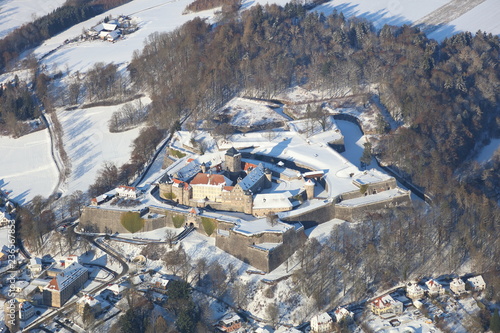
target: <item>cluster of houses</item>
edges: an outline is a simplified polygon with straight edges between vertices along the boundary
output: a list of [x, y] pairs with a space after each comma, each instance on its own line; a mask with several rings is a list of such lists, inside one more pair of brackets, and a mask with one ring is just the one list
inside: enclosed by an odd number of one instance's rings
[[[417, 308], [421, 307], [422, 303], [418, 301], [427, 296], [433, 297], [445, 294], [446, 290], [441, 283], [433, 279], [430, 279], [424, 283], [425, 287], [413, 282], [406, 283], [406, 296], [411, 299], [413, 303]], [[378, 297], [372, 300], [368, 303], [368, 307], [371, 312], [382, 317], [385, 314], [391, 314], [398, 315], [403, 313], [404, 305], [402, 301], [394, 298], [390, 294]], [[460, 296], [471, 291], [479, 292], [485, 290], [486, 286], [483, 276], [479, 275], [464, 280], [460, 278], [454, 278], [449, 284], [450, 291], [456, 296]]]
[[131, 33], [137, 30], [137, 26], [130, 17], [126, 16], [121, 16], [116, 19], [109, 19], [104, 22], [100, 23], [92, 28], [86, 32], [85, 38], [106, 40], [107, 41], [113, 42], [115, 41], [124, 35]]

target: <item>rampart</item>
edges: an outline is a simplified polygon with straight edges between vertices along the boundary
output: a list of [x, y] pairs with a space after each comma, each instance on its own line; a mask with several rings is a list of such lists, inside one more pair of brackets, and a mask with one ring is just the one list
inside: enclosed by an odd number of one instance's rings
[[335, 212], [336, 218], [348, 221], [352, 221], [359, 220], [364, 218], [368, 212], [377, 211], [375, 210], [385, 209], [393, 207], [404, 204], [408, 204], [411, 202], [410, 195], [409, 191], [408, 194], [394, 197], [386, 200], [374, 202], [356, 206], [345, 206], [340, 203], [340, 204], [335, 205]]

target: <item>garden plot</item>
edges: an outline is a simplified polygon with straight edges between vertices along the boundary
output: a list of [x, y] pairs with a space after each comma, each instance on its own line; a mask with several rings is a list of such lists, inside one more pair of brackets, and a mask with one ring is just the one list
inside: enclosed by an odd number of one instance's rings
[[228, 123], [233, 126], [247, 128], [264, 128], [270, 124], [277, 124], [282, 125], [287, 119], [273, 109], [279, 107], [278, 105], [260, 100], [255, 100], [244, 98], [238, 98], [233, 99], [229, 102], [217, 113], [216, 117], [219, 119], [221, 123]]

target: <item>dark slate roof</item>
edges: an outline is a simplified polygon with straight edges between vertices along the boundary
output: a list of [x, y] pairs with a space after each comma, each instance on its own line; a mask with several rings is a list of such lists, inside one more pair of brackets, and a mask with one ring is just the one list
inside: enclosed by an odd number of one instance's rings
[[233, 147], [232, 147], [228, 150], [227, 151], [225, 155], [228, 156], [235, 156], [239, 154], [240, 154], [238, 150], [237, 150]]

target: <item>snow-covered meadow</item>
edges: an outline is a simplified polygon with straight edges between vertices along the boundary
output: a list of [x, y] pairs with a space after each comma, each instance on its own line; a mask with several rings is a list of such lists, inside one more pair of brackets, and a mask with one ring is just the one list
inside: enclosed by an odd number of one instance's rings
[[2, 157], [2, 163], [0, 163], [0, 187], [5, 191], [11, 192], [9, 197], [16, 202], [21, 204], [30, 201], [35, 195], [49, 196], [53, 191], [58, 181], [59, 174], [51, 155], [51, 144], [48, 130], [41, 130], [16, 139], [10, 137], [0, 136], [0, 153]]
[[34, 19], [42, 16], [61, 6], [66, 0], [2, 0], [0, 3], [0, 38], [2, 38], [12, 31], [26, 23], [30, 22]]
[[120, 109], [124, 104], [119, 105], [98, 107], [69, 111], [61, 110], [57, 112], [64, 132], [63, 140], [65, 149], [69, 157], [71, 165], [71, 174], [67, 182], [66, 189], [66, 193], [69, 194], [77, 190], [86, 191], [90, 185], [95, 181], [96, 175], [99, 170], [105, 162], [114, 162], [118, 167], [129, 161], [132, 149], [130, 144], [138, 136], [141, 126], [124, 132], [114, 133], [110, 133], [108, 122], [114, 112]]

